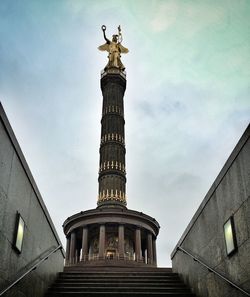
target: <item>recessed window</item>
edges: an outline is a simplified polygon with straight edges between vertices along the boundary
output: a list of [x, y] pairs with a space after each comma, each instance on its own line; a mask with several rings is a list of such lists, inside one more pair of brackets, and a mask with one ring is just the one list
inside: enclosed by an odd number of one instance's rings
[[225, 239], [226, 247], [227, 254], [228, 256], [234, 253], [237, 249], [236, 235], [235, 233], [234, 222], [233, 217], [230, 217], [226, 222], [224, 225], [224, 235]]
[[25, 224], [24, 221], [19, 213], [17, 213], [16, 223], [16, 227], [14, 239], [14, 247], [20, 254], [22, 250], [22, 249], [24, 233]]

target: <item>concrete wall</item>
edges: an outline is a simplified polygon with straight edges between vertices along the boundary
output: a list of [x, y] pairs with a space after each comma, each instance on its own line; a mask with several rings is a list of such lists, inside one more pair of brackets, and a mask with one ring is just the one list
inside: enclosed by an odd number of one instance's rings
[[[18, 276], [24, 272], [34, 264], [43, 255], [47, 252], [56, 247], [61, 243], [33, 178], [23, 155], [8, 121], [1, 104], [0, 105], [0, 291], [7, 287]], [[62, 271], [64, 259], [64, 251], [59, 250], [40, 266], [3, 296], [38, 297], [43, 296], [45, 291], [54, 279], [57, 272]], [[20, 254], [12, 247], [15, 228], [16, 216], [18, 211], [24, 220], [25, 224], [24, 238], [22, 251]]]
[[[207, 264], [234, 282], [250, 293], [250, 138], [250, 125], [248, 127], [206, 196], [188, 226], [177, 245], [181, 246]], [[173, 270], [181, 275], [184, 280], [193, 290], [197, 295], [203, 297], [208, 296], [215, 297], [235, 297], [246, 296], [230, 286], [196, 262], [175, 248], [171, 256], [173, 265]], [[223, 230], [223, 225], [231, 215], [234, 218], [238, 251], [229, 257], [227, 256]]]

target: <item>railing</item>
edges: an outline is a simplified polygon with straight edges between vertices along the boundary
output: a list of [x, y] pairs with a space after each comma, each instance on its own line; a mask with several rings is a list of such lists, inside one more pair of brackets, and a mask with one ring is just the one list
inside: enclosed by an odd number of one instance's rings
[[222, 279], [236, 289], [240, 291], [247, 296], [250, 296], [250, 293], [247, 292], [238, 286], [233, 282], [231, 281], [220, 273], [213, 269], [193, 255], [180, 246], [177, 247], [177, 251], [179, 250], [181, 251], [192, 258], [192, 259], [200, 264], [205, 267], [208, 271], [213, 273]]
[[[135, 259], [134, 255], [125, 255], [122, 257], [117, 254], [117, 255], [110, 254], [112, 255], [107, 255], [102, 259], [109, 260], [117, 260], [121, 259], [124, 260], [135, 261]], [[92, 254], [88, 255], [85, 255], [82, 260], [85, 261], [93, 261], [98, 260], [100, 259], [99, 254]]]
[[109, 68], [105, 70], [102, 70], [101, 73], [101, 78], [102, 78], [109, 73], [114, 74], [120, 74], [125, 80], [126, 78], [126, 71], [115, 67], [111, 67], [113, 68]]
[[34, 270], [45, 261], [54, 253], [58, 251], [60, 249], [62, 249], [62, 245], [60, 243], [60, 245], [56, 247], [53, 251], [50, 252], [45, 256], [36, 264], [34, 265], [28, 270], [17, 279], [10, 285], [7, 288], [0, 292], [0, 296], [1, 296], [5, 293], [20, 281], [27, 275]]
[[[124, 256], [119, 256], [119, 254], [113, 255], [114, 254], [108, 255], [107, 255], [102, 258], [99, 257], [99, 254], [92, 254], [88, 255], [84, 255], [82, 259], [81, 260], [77, 260], [74, 264], [70, 263], [67, 263], [66, 266], [70, 266], [81, 262], [95, 261], [102, 260], [112, 261], [113, 260], [120, 260], [136, 262], [135, 255], [132, 255], [124, 254]], [[144, 256], [143, 258], [142, 256], [140, 262], [144, 263], [146, 264]]]

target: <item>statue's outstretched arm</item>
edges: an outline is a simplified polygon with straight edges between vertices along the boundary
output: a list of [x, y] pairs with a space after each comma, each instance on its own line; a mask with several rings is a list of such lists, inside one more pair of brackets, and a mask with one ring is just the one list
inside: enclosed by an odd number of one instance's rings
[[101, 27], [103, 32], [104, 38], [108, 44], [109, 42], [110, 44], [110, 42], [109, 38], [108, 40], [105, 33], [106, 29], [106, 26], [105, 25], [101, 25], [103, 26]]

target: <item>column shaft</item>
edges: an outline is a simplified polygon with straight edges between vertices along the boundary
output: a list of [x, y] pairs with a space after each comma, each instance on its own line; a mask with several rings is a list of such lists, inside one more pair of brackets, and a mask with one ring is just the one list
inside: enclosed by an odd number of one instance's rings
[[84, 261], [87, 261], [88, 259], [88, 229], [87, 227], [83, 227], [82, 238], [82, 259], [80, 260]]
[[137, 228], [135, 232], [135, 260], [137, 261], [141, 261], [141, 232], [140, 228]]
[[148, 264], [153, 264], [153, 252], [152, 237], [152, 233], [148, 233], [147, 238], [147, 250]]
[[66, 240], [67, 240], [66, 245], [66, 252], [65, 265], [67, 266], [69, 264], [70, 256], [70, 237], [67, 237]]
[[99, 258], [102, 259], [103, 259], [105, 255], [104, 256], [105, 250], [105, 225], [100, 225], [99, 241]]
[[143, 243], [142, 248], [142, 259], [145, 264], [146, 262], [146, 258], [145, 251], [145, 247]]
[[80, 249], [77, 247], [76, 251], [75, 262], [76, 263], [78, 263], [80, 260]]
[[154, 238], [153, 241], [153, 262], [157, 267], [157, 260], [156, 245], [156, 238]]
[[124, 252], [125, 254], [124, 245], [124, 225], [119, 225], [118, 230], [118, 246], [119, 258], [122, 259], [124, 258]]
[[76, 248], [76, 235], [75, 231], [73, 231], [71, 232], [70, 247], [70, 264], [74, 264], [75, 260]]

